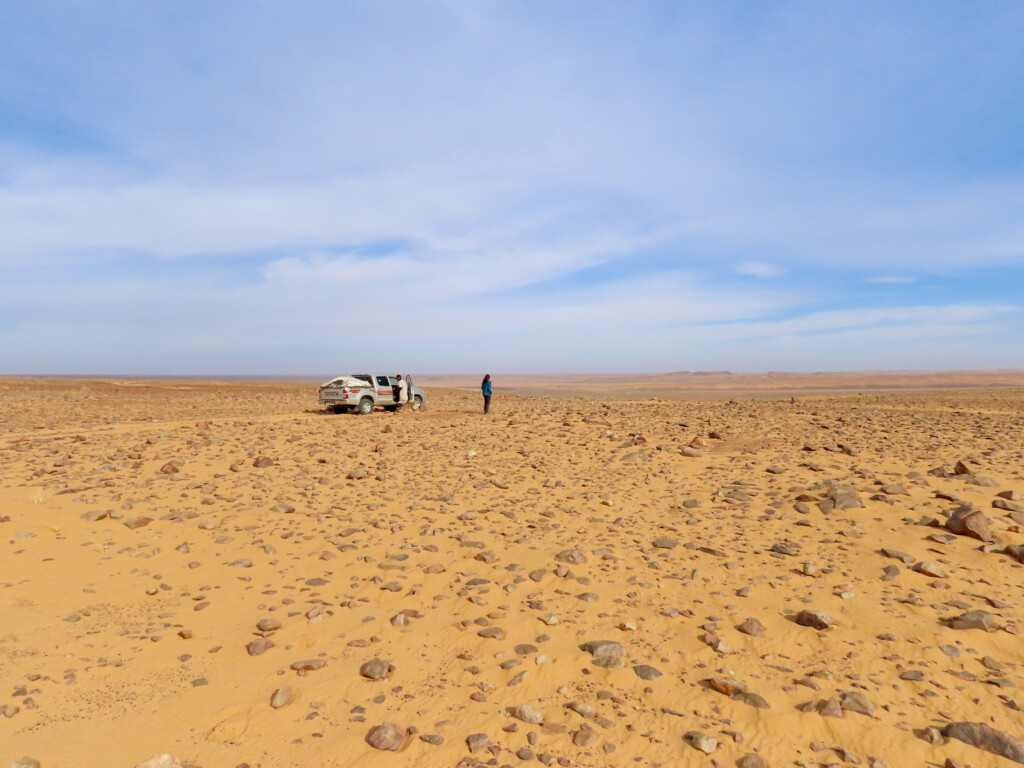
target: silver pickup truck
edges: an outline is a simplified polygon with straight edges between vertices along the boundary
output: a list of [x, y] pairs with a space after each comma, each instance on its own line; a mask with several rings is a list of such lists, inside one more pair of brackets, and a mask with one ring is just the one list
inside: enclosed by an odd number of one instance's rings
[[[365, 415], [371, 413], [375, 407], [382, 406], [388, 410], [397, 410], [398, 403], [395, 397], [397, 377], [384, 375], [356, 374], [336, 377], [320, 386], [319, 391], [319, 400], [323, 405], [337, 413], [352, 411]], [[425, 392], [420, 388], [413, 386], [409, 393], [409, 402], [421, 408], [425, 400]], [[412, 382], [407, 375], [404, 380]]]

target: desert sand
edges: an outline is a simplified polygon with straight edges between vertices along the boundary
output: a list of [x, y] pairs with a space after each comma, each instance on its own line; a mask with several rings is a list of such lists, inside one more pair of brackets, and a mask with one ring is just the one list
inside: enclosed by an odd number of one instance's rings
[[515, 395], [497, 378], [491, 415], [481, 415], [479, 393], [429, 386], [426, 410], [330, 416], [318, 407], [314, 384], [0, 379], [0, 763], [49, 768], [163, 766], [576, 766], [1008, 766], [1024, 762], [1024, 722], [1015, 685], [1024, 683], [1024, 390], [975, 388], [808, 395], [806, 390], [871, 388], [861, 380], [838, 380], [770, 388], [775, 398], [738, 395], [758, 387], [717, 388], [705, 399], [685, 399], [685, 385], [637, 388], [637, 400], [601, 396], [605, 382], [531, 381], [545, 396]]

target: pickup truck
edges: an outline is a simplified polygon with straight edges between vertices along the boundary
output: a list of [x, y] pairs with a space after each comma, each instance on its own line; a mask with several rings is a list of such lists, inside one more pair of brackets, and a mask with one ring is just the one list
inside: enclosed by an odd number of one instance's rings
[[[396, 410], [398, 405], [393, 388], [397, 386], [397, 377], [382, 375], [357, 374], [339, 376], [321, 385], [319, 389], [319, 401], [327, 407], [337, 413], [352, 411], [365, 415], [371, 413], [375, 407], [382, 406], [388, 410]], [[425, 400], [425, 393], [420, 387], [412, 387], [409, 396], [409, 402], [421, 408]]]

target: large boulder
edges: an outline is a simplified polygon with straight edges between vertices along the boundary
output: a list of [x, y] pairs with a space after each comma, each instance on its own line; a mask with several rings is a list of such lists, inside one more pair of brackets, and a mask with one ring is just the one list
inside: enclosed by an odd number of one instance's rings
[[993, 540], [990, 521], [981, 511], [965, 505], [954, 511], [946, 523], [946, 528], [951, 532], [958, 535], [973, 537], [982, 541], [988, 542]]

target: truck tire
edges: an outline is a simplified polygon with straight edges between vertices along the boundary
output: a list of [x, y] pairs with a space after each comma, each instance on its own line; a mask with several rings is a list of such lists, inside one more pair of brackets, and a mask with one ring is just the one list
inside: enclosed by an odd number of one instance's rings
[[359, 403], [358, 408], [358, 413], [362, 415], [367, 415], [373, 412], [374, 406], [373, 400], [367, 397], [362, 399]]
[[421, 410], [423, 406], [423, 397], [417, 394], [414, 398], [415, 405]]

